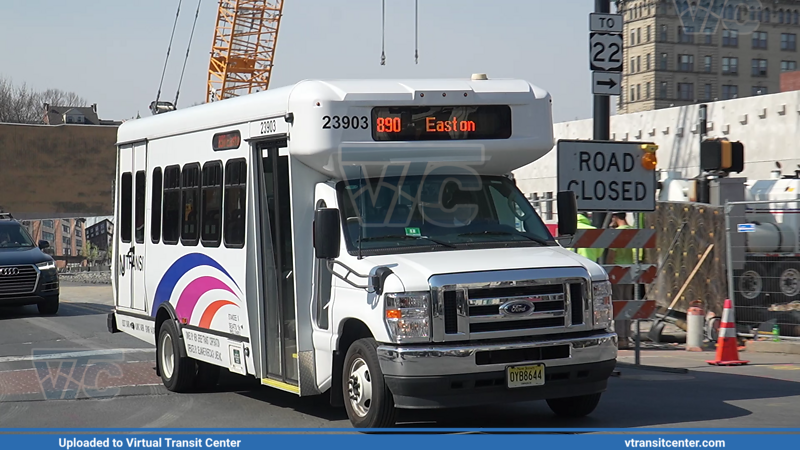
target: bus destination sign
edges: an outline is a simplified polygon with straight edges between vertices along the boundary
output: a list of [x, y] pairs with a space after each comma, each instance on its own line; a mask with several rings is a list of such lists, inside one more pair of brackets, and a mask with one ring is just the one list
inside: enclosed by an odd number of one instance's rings
[[372, 109], [372, 136], [375, 141], [424, 141], [447, 140], [481, 140], [508, 139], [511, 135], [511, 108], [506, 105], [480, 105], [478, 106], [418, 106], [376, 107]]

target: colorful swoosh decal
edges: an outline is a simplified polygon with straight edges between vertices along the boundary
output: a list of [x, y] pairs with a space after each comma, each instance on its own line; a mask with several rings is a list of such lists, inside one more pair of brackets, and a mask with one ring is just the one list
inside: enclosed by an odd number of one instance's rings
[[184, 319], [188, 322], [191, 318], [193, 312], [201, 296], [212, 290], [224, 290], [236, 295], [224, 282], [216, 278], [208, 276], [204, 276], [194, 280], [187, 285], [181, 293], [175, 309], [179, 321]]
[[201, 328], [210, 328], [211, 323], [218, 310], [223, 307], [229, 305], [237, 305], [231, 301], [225, 300], [219, 300], [212, 303], [207, 307], [202, 316], [198, 326]]
[[183, 256], [173, 263], [163, 276], [157, 287], [154, 298], [154, 302], [151, 311], [152, 316], [155, 317], [161, 304], [169, 301], [177, 284], [182, 277], [191, 270], [197, 267], [204, 266], [209, 266], [215, 268], [227, 276], [234, 285], [240, 290], [239, 286], [231, 276], [221, 265], [211, 258], [206, 255], [198, 253], [192, 253]]

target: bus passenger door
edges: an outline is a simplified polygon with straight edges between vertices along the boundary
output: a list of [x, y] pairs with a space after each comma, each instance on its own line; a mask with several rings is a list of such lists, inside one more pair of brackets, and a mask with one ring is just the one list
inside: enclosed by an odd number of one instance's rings
[[133, 213], [133, 241], [131, 246], [133, 259], [131, 266], [131, 288], [132, 308], [137, 310], [144, 311], [147, 303], [146, 299], [144, 273], [145, 255], [145, 224], [146, 170], [146, 143], [142, 142], [133, 145], [133, 172], [134, 176]]
[[297, 338], [293, 262], [293, 236], [291, 224], [291, 205], [288, 154], [281, 155], [280, 149], [286, 149], [286, 139], [261, 143], [257, 146], [262, 157], [263, 179], [263, 190], [262, 194], [267, 211], [263, 214], [267, 217], [263, 236], [272, 254], [264, 256], [273, 259], [272, 273], [265, 274], [265, 279], [275, 279], [272, 287], [268, 286], [264, 297], [266, 303], [265, 307], [267, 370], [268, 378], [285, 389], [292, 390], [298, 386], [298, 371]]
[[116, 305], [125, 308], [132, 308], [132, 275], [129, 262], [130, 256], [133, 249], [133, 234], [132, 236], [134, 181], [133, 170], [134, 145], [126, 145], [119, 148], [119, 178], [116, 182], [117, 186], [116, 213], [117, 232], [113, 233], [116, 240], [115, 265], [116, 289]]

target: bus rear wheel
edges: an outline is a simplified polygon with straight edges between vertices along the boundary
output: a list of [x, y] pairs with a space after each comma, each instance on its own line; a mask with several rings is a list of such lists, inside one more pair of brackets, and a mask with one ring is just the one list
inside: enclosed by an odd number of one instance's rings
[[179, 334], [177, 327], [172, 320], [165, 320], [162, 324], [159, 332], [156, 351], [156, 357], [160, 375], [164, 384], [167, 389], [173, 392], [187, 392], [192, 388], [195, 380], [196, 370], [195, 361], [187, 357], [181, 357]]
[[396, 411], [392, 394], [386, 385], [380, 367], [377, 354], [377, 343], [371, 338], [356, 340], [348, 349], [345, 359], [342, 378], [345, 407], [349, 418], [355, 428], [386, 428], [395, 425]]

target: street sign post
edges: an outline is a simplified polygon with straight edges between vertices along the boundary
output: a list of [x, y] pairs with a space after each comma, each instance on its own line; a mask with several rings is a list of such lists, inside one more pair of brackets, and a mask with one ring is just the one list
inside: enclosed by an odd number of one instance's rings
[[575, 192], [578, 209], [582, 211], [611, 211], [642, 212], [655, 210], [657, 181], [655, 171], [645, 167], [642, 160], [647, 151], [642, 148], [653, 143], [637, 142], [592, 141], [559, 140], [557, 144], [557, 171], [559, 192], [569, 190]]
[[600, 72], [596, 71], [592, 73], [592, 95], [621, 95], [621, 88], [622, 74], [618, 72]]
[[590, 33], [590, 65], [592, 71], [608, 71], [621, 72], [623, 67], [623, 39], [622, 34]]

